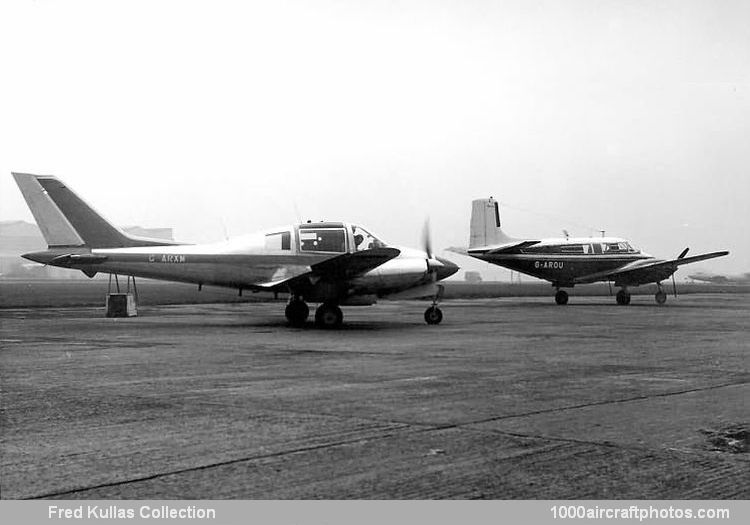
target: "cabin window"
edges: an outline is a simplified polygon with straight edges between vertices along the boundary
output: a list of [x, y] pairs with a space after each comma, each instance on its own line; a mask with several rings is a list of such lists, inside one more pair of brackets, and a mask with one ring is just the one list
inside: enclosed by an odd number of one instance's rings
[[266, 250], [291, 250], [291, 235], [289, 231], [285, 232], [267, 234], [265, 237], [265, 246]]
[[584, 254], [585, 250], [583, 245], [564, 245], [560, 247], [560, 252], [564, 254]]
[[344, 229], [325, 228], [323, 229], [300, 229], [299, 233], [300, 237], [300, 247], [301, 251], [342, 252], [346, 251], [346, 233]]

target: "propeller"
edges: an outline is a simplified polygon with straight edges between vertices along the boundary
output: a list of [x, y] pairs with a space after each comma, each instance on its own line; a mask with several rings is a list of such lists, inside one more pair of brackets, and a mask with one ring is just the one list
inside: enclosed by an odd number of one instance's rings
[[424, 250], [427, 256], [426, 263], [427, 271], [433, 284], [437, 281], [437, 268], [430, 262], [434, 261], [432, 249], [429, 216], [425, 221], [423, 229], [423, 244]]
[[[677, 296], [676, 283], [674, 273], [674, 271], [671, 276], [673, 285], [673, 294], [676, 299]], [[677, 259], [681, 259], [685, 257], [689, 250], [689, 247], [687, 247], [678, 255]], [[676, 266], [675, 269], [676, 271]]]
[[429, 260], [433, 258], [431, 242], [430, 227], [429, 216], [425, 221], [423, 229], [423, 233], [422, 238], [424, 250], [426, 253]]

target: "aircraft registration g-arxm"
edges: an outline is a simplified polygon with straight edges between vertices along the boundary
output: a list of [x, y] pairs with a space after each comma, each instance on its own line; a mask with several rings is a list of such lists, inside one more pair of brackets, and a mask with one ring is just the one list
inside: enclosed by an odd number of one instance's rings
[[423, 316], [428, 324], [439, 324], [443, 316], [437, 305], [444, 288], [436, 282], [456, 273], [458, 266], [431, 253], [429, 238], [425, 236], [425, 250], [388, 246], [362, 227], [342, 222], [306, 223], [281, 227], [221, 242], [209, 244], [188, 244], [136, 237], [126, 234], [103, 218], [56, 177], [12, 173], [48, 244], [48, 250], [24, 254], [24, 258], [44, 264], [80, 270], [91, 278], [99, 272], [232, 288], [243, 290], [289, 293], [290, 299], [284, 313], [292, 326], [302, 326], [310, 315], [307, 302], [320, 303], [315, 314], [316, 325], [323, 327], [338, 327], [344, 319], [339, 305], [369, 305], [388, 295], [423, 297], [432, 296], [434, 300]]
[[550, 281], [557, 290], [555, 298], [557, 304], [562, 305], [568, 303], [568, 294], [560, 288], [600, 281], [613, 281], [620, 289], [616, 295], [617, 304], [624, 305], [631, 303], [628, 287], [655, 282], [658, 288], [655, 299], [658, 304], [665, 304], [667, 296], [660, 282], [672, 276], [675, 295], [676, 291], [673, 274], [681, 265], [727, 255], [727, 251], [713, 252], [686, 258], [687, 248], [675, 259], [661, 260], [635, 249], [626, 239], [611, 237], [522, 239], [508, 237], [501, 228], [498, 202], [491, 198], [473, 200], [470, 227], [470, 244], [468, 250], [449, 248], [449, 250], [461, 253], [529, 275]]

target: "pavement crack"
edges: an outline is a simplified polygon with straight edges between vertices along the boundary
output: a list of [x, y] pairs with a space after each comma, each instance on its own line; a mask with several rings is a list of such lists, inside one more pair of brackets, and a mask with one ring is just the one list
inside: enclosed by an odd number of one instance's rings
[[509, 419], [541, 414], [545, 414], [590, 407], [624, 403], [686, 394], [748, 384], [748, 381], [741, 381], [737, 382], [732, 382], [715, 385], [654, 394], [637, 396], [627, 398], [592, 402], [575, 405], [532, 411], [522, 413], [497, 416], [449, 425], [451, 427], [456, 427], [479, 424]]
[[356, 443], [365, 440], [375, 440], [386, 439], [392, 436], [395, 432], [387, 432], [379, 435], [364, 437], [359, 437], [316, 445], [301, 447], [265, 454], [251, 456], [180, 469], [127, 479], [72, 489], [19, 498], [25, 500], [44, 499], [75, 494], [91, 490], [119, 486], [152, 480], [168, 476], [200, 471], [218, 467], [271, 458], [330, 448]]

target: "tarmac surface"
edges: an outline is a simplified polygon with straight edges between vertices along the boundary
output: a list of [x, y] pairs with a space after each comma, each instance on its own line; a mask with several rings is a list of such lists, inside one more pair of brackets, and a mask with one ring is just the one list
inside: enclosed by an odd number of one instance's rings
[[1, 421], [0, 494], [1, 498], [180, 499], [469, 499], [750, 499], [750, 454], [747, 449], [750, 418], [750, 294], [670, 296], [667, 306], [657, 307], [651, 297], [634, 297], [630, 307], [618, 307], [610, 297], [571, 297], [571, 304], [558, 308], [551, 297], [444, 302], [444, 324], [427, 327], [422, 318], [426, 302], [385, 302], [369, 308], [344, 308], [346, 326], [336, 331], [287, 327], [280, 302], [144, 307], [134, 319], [106, 319], [102, 307], [5, 309], [0, 311]]

